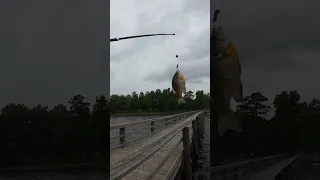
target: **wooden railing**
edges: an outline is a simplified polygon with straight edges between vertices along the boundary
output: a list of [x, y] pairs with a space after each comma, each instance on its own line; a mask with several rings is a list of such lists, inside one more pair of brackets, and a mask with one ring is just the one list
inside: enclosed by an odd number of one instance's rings
[[281, 155], [277, 155], [260, 158], [257, 159], [238, 162], [224, 165], [221, 165], [210, 168], [210, 175], [211, 179], [218, 180], [227, 180], [240, 179], [256, 172], [262, 168], [271, 164], [275, 162], [279, 161], [288, 157], [288, 154], [279, 154]]
[[[173, 180], [178, 178], [176, 176], [181, 168], [184, 169], [183, 180], [192, 180], [192, 166], [191, 164], [193, 155], [199, 155], [200, 135], [203, 131], [204, 127], [204, 122], [205, 112], [201, 111], [191, 118], [187, 120], [185, 124], [184, 124], [173, 134], [172, 138], [168, 139], [166, 143], [169, 143], [174, 136], [178, 136], [180, 139], [174, 146], [166, 156], [162, 163], [163, 166], [166, 162], [166, 160], [170, 157], [173, 152], [179, 151], [179, 154], [176, 156], [173, 164], [171, 164], [171, 168], [167, 171], [166, 176], [162, 179], [167, 180]], [[152, 173], [154, 174], [158, 173], [162, 166], [160, 166]], [[152, 179], [152, 176], [146, 179]]]
[[[175, 152], [179, 151], [178, 155], [175, 158], [174, 162], [170, 164], [171, 168], [167, 171], [164, 180], [174, 179], [181, 165], [183, 166], [187, 174], [185, 175], [186, 179], [184, 180], [191, 180], [192, 176], [191, 157], [191, 153], [197, 154], [199, 151], [199, 134], [203, 131], [204, 123], [204, 111], [194, 111], [185, 113], [142, 121], [133, 123], [131, 124], [138, 124], [146, 122], [151, 124], [150, 128], [154, 127], [154, 122], [161, 122], [163, 125], [154, 130], [150, 129], [150, 133], [160, 130], [168, 126], [176, 121], [185, 120], [178, 128], [173, 131], [168, 133], [165, 138], [159, 138], [158, 143], [157, 141], [141, 149], [142, 154], [139, 154], [139, 160], [136, 160], [136, 157], [132, 156], [126, 160], [130, 161], [130, 159], [135, 159], [134, 162], [126, 171], [116, 172], [111, 171], [111, 179], [115, 180], [120, 179], [125, 176], [136, 168], [140, 165], [145, 162], [149, 159], [159, 151], [167, 148], [164, 153], [159, 164], [145, 179], [151, 180], [155, 177], [166, 164], [169, 157]], [[128, 125], [115, 125], [111, 128], [124, 128], [128, 127]]]
[[[198, 112], [200, 111], [188, 111], [190, 112], [185, 112], [183, 113], [166, 116], [158, 117], [140, 121], [132, 122], [128, 123], [116, 124], [110, 126], [111, 137], [110, 142], [111, 140], [111, 149], [118, 147], [122, 147], [129, 143], [150, 135], [171, 125], [184, 119], [189, 116]], [[113, 134], [118, 134], [116, 135], [111, 135]]]
[[[215, 180], [242, 180], [249, 179], [251, 180], [253, 175], [260, 172], [262, 177], [265, 179], [273, 179], [277, 177], [282, 176], [287, 169], [293, 167], [292, 164], [298, 161], [302, 154], [300, 153], [295, 156], [291, 156], [288, 154], [283, 154], [265, 157], [252, 160], [243, 161], [224, 165], [221, 165], [210, 168], [210, 179]], [[267, 170], [265, 176], [261, 171], [262, 169]], [[280, 166], [276, 163], [282, 162]], [[289, 175], [286, 172], [285, 175]]]

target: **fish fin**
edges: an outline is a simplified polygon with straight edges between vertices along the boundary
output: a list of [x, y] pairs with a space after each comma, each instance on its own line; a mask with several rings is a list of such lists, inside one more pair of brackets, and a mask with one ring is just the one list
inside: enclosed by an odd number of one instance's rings
[[178, 100], [178, 105], [181, 105], [179, 104], [184, 103], [185, 105], [186, 102], [183, 97], [179, 97]]
[[185, 95], [186, 93], [186, 91], [185, 80], [180, 80], [180, 83], [179, 81], [181, 88], [182, 86], [182, 91]]
[[173, 94], [176, 94], [176, 92], [173, 88], [172, 90]]
[[242, 83], [240, 80], [240, 83], [236, 92], [233, 97], [234, 100], [238, 103], [242, 101], [243, 95], [243, 90]]
[[218, 132], [220, 136], [223, 136], [225, 132], [229, 129], [230, 130], [239, 131], [237, 132], [242, 132], [242, 128], [238, 119], [234, 116], [233, 112], [230, 111], [228, 114], [219, 116], [218, 119]]

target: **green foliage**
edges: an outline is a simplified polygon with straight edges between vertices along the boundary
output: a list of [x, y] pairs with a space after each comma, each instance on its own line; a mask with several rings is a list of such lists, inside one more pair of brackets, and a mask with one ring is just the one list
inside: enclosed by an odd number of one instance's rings
[[304, 149], [304, 151], [311, 152], [320, 151], [320, 130], [319, 132], [320, 124], [320, 99], [314, 99], [310, 102], [304, 102], [300, 100], [300, 94], [296, 91], [283, 91], [275, 96], [273, 103], [275, 110], [274, 116], [266, 120], [266, 116], [270, 109], [270, 108], [266, 103], [269, 99], [258, 92], [256, 92], [244, 98], [243, 102], [238, 105], [236, 114], [240, 119], [244, 132], [242, 133], [243, 139], [242, 144], [236, 152], [243, 151], [248, 154], [261, 155], [273, 154], [280, 152], [293, 152], [297, 150]]
[[243, 115], [248, 116], [253, 116], [257, 118], [260, 117], [265, 117], [268, 113], [270, 109], [270, 106], [265, 105], [264, 103], [268, 101], [268, 98], [262, 95], [260, 92], [255, 92], [257, 93], [252, 93], [251, 95], [244, 98], [241, 104], [238, 105], [238, 109]]
[[[109, 129], [108, 125], [110, 113], [114, 114], [121, 113], [141, 113], [176, 112], [188, 110], [210, 109], [210, 94], [206, 94], [200, 90], [196, 92], [188, 91], [185, 96], [186, 104], [177, 105], [177, 99], [170, 89], [158, 90], [148, 92], [134, 92], [129, 95], [111, 95], [109, 100], [103, 96], [96, 97], [96, 102], [91, 106], [82, 95], [73, 96], [68, 102], [70, 106], [59, 104], [50, 109], [46, 106], [40, 105], [30, 108], [22, 104], [9, 104], [1, 109], [0, 122], [0, 165], [3, 166], [36, 163], [45, 163], [67, 159], [81, 161], [103, 161], [109, 151]], [[308, 152], [320, 151], [320, 100], [315, 98], [310, 102], [301, 101], [299, 93], [295, 91], [284, 91], [275, 96], [273, 103], [275, 113], [273, 117], [267, 118], [270, 108], [267, 104], [268, 98], [258, 92], [252, 94], [244, 98], [242, 103], [238, 105], [236, 113], [243, 127], [243, 131], [237, 138], [237, 148], [231, 143], [223, 144], [225, 153], [229, 150], [235, 153], [243, 152], [247, 154], [262, 155], [293, 151], [303, 149]], [[234, 140], [226, 138], [224, 142], [230, 142]], [[99, 156], [92, 154], [100, 154]]]
[[[170, 89], [161, 90], [157, 89], [156, 91], [135, 93], [134, 91], [131, 95], [112, 95], [109, 100], [103, 96], [96, 97], [96, 102], [91, 106], [82, 95], [75, 95], [68, 100], [69, 107], [63, 104], [59, 104], [50, 109], [46, 106], [40, 105], [30, 108], [22, 104], [9, 104], [1, 109], [0, 122], [0, 166], [47, 163], [54, 163], [63, 161], [67, 161], [71, 163], [78, 162], [89, 162], [99, 161], [106, 162], [105, 158], [109, 152], [109, 136], [110, 130], [108, 125], [109, 123], [110, 110], [114, 113], [143, 112], [176, 112], [180, 110], [209, 109], [209, 94], [206, 94], [202, 91], [197, 91], [195, 94], [190, 90], [185, 97], [187, 104], [177, 105], [177, 99], [173, 94]], [[100, 154], [98, 156], [92, 154]]]
[[[46, 106], [40, 105], [30, 108], [22, 104], [9, 104], [2, 108], [0, 119], [0, 166], [47, 163], [56, 163], [66, 159], [70, 162], [97, 161], [103, 161], [108, 152], [108, 146], [109, 129], [108, 125], [109, 121], [109, 104], [107, 100], [104, 96], [97, 97], [92, 112], [90, 109], [90, 103], [85, 102], [83, 95], [75, 95], [69, 101], [70, 108], [62, 104], [55, 105], [51, 110]], [[92, 153], [99, 154], [99, 156], [93, 156]]]
[[210, 94], [205, 94], [201, 89], [195, 93], [189, 90], [185, 96], [186, 104], [182, 104], [178, 105], [177, 102], [177, 98], [169, 88], [162, 91], [159, 88], [155, 91], [139, 92], [141, 93], [134, 92], [130, 95], [118, 95], [114, 94], [110, 96], [111, 112], [112, 114], [123, 113], [148, 112], [163, 112], [185, 110], [208, 109], [210, 108]]

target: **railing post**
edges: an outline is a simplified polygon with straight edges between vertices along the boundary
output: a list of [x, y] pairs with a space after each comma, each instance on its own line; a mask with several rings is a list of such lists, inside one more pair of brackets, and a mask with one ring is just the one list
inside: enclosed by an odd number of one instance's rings
[[166, 123], [164, 123], [166, 128], [168, 119], [166, 117], [164, 122]]
[[155, 121], [151, 121], [151, 133], [155, 132], [154, 131], [154, 127]]
[[192, 180], [192, 174], [191, 157], [190, 148], [189, 131], [189, 127], [184, 127], [182, 133], [183, 131], [183, 148], [184, 166], [184, 170], [185, 174], [184, 179], [187, 180]]
[[125, 139], [125, 127], [121, 127], [119, 131], [120, 143], [120, 147], [124, 147]]
[[202, 132], [204, 129], [204, 122], [205, 116], [203, 112], [201, 115], [201, 126]]
[[294, 163], [293, 161], [290, 165], [289, 163], [289, 172], [288, 175], [289, 173], [289, 178], [292, 180], [296, 179], [294, 173]]
[[204, 118], [203, 114], [200, 115], [201, 123], [201, 130], [203, 133], [203, 123], [204, 125], [203, 121], [204, 123]]
[[205, 126], [205, 117], [206, 117], [204, 113], [203, 115], [203, 121], [202, 126], [203, 130]]
[[286, 167], [282, 170], [281, 175], [281, 179], [283, 180], [287, 180], [288, 178], [288, 167]]
[[198, 135], [197, 125], [196, 120], [194, 120], [192, 121], [193, 137], [193, 149], [196, 156], [198, 156], [199, 152], [199, 148]]
[[[202, 132], [200, 126], [201, 128], [201, 124], [199, 116], [197, 116], [196, 119], [197, 125], [197, 129], [198, 135], [200, 135]], [[197, 136], [199, 137], [201, 136]]]

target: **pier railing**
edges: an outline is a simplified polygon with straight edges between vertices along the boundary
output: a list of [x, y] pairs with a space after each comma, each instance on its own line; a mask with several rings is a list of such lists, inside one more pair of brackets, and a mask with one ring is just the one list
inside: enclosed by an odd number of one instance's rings
[[221, 165], [210, 168], [210, 178], [215, 180], [234, 179], [240, 179], [256, 172], [262, 168], [286, 158], [288, 158], [288, 154], [279, 154], [281, 155], [277, 155], [260, 158], [257, 159], [238, 162], [224, 165]]
[[183, 113], [160, 117], [152, 118], [145, 120], [127, 123], [115, 124], [110, 126], [110, 137], [111, 135], [110, 141], [111, 149], [124, 146], [128, 143], [135, 141], [139, 139], [150, 135], [158, 131], [166, 128], [179, 121], [184, 119], [189, 116], [198, 112], [200, 111], [188, 111], [190, 112], [185, 112]]
[[[279, 176], [288, 175], [286, 172], [288, 168], [291, 168], [294, 163], [298, 162], [299, 158], [301, 157], [302, 153], [298, 152], [297, 156], [293, 156], [289, 154], [284, 154], [276, 155], [244, 161], [212, 167], [210, 169], [210, 179], [215, 180], [231, 180], [248, 179], [252, 180], [252, 175], [256, 175], [258, 173], [263, 169], [268, 169], [267, 173], [261, 175], [266, 179], [273, 179]], [[286, 161], [282, 163], [280, 167], [277, 163], [281, 162], [284, 160]], [[293, 175], [289, 174], [290, 175], [293, 177]], [[260, 179], [260, 173], [259, 176]], [[263, 173], [265, 172], [260, 172]]]
[[[159, 147], [160, 151], [164, 151], [166, 152], [161, 161], [160, 165], [156, 168], [154, 170], [146, 179], [152, 179], [153, 177], [157, 177], [157, 174], [161, 173], [166, 175], [161, 179], [166, 180], [172, 180], [176, 179], [176, 176], [181, 169], [183, 169], [184, 180], [192, 180], [192, 157], [199, 155], [200, 135], [203, 131], [204, 127], [204, 119], [205, 113], [202, 111], [197, 113], [193, 116], [191, 118], [187, 119], [185, 123], [176, 130], [174, 134], [163, 143], [162, 147]], [[154, 151], [153, 154], [157, 154]]]
[[[171, 121], [175, 121], [184, 119], [183, 123], [172, 131], [167, 133], [164, 137], [159, 137], [157, 141], [148, 145], [140, 150], [139, 154], [126, 159], [127, 162], [122, 162], [128, 164], [130, 161], [131, 165], [120, 171], [115, 171], [111, 170], [111, 179], [115, 180], [120, 179], [130, 174], [130, 177], [135, 176], [135, 173], [139, 173], [139, 167], [150, 173], [141, 179], [149, 180], [156, 178], [167, 180], [173, 180], [176, 176], [181, 166], [184, 170], [185, 175], [185, 180], [191, 180], [192, 177], [191, 160], [192, 155], [197, 155], [199, 152], [200, 133], [203, 132], [205, 111], [194, 111], [192, 112], [185, 113], [178, 115], [171, 116]], [[118, 169], [125, 166], [118, 164], [119, 168], [115, 166], [111, 169]]]

